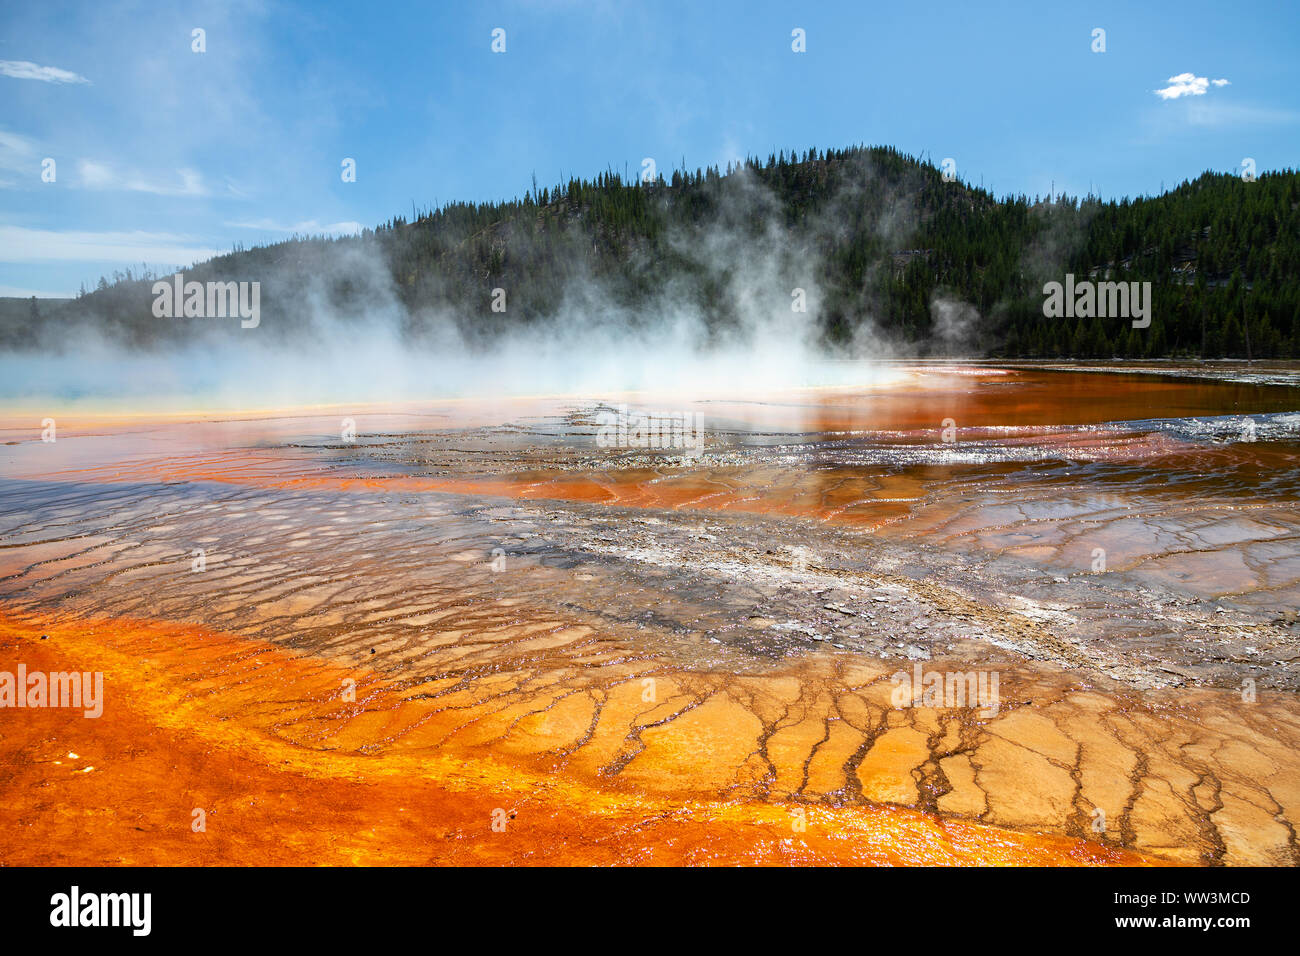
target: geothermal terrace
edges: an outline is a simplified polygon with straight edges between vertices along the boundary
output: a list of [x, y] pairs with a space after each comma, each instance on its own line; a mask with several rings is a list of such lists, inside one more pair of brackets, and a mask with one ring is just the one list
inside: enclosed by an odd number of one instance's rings
[[[258, 413], [56, 415], [57, 441], [41, 441], [40, 415], [5, 415], [0, 456], [0, 670], [103, 673], [103, 716], [55, 707], [0, 710], [0, 858], [9, 863], [877, 863], [1300, 864], [1300, 627], [1300, 391], [1291, 376], [901, 365], [861, 386], [725, 396], [597, 395], [361, 406]], [[619, 416], [674, 422], [658, 448], [601, 439]]]

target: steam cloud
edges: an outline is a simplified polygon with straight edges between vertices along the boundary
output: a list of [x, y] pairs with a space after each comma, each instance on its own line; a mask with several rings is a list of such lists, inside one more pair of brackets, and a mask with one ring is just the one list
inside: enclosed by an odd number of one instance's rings
[[[581, 273], [565, 285], [562, 308], [543, 322], [506, 324], [484, 341], [467, 338], [465, 318], [443, 309], [408, 310], [399, 297], [389, 268], [372, 238], [344, 239], [327, 246], [319, 263], [284, 261], [263, 282], [262, 326], [242, 331], [236, 319], [154, 319], [189, 324], [168, 345], [127, 344], [130, 333], [86, 313], [73, 336], [44, 340], [36, 351], [0, 354], [0, 397], [7, 405], [49, 403], [130, 409], [261, 409], [320, 404], [472, 396], [595, 394], [641, 390], [699, 396], [807, 386], [868, 384], [880, 374], [868, 361], [908, 356], [910, 349], [885, 337], [874, 320], [876, 272], [865, 277], [854, 340], [832, 349], [819, 336], [818, 316], [825, 297], [818, 283], [826, 252], [843, 240], [865, 189], [881, 188], [868, 162], [796, 233], [787, 227], [777, 199], [746, 169], [734, 173], [717, 215], [705, 225], [679, 229], [668, 237], [671, 248], [698, 266], [708, 287], [725, 299], [734, 323], [707, 322], [696, 288], [685, 288], [677, 277], [651, 283], [649, 299], [630, 308], [593, 275]], [[919, 220], [913, 195], [895, 187], [871, 229], [892, 248], [905, 248]], [[947, 351], [959, 349], [977, 316], [973, 306], [940, 297], [931, 305], [937, 339]], [[271, 288], [297, 288], [308, 321], [277, 330]], [[327, 281], [341, 275], [363, 293], [364, 308], [341, 310], [331, 302]], [[799, 288], [807, 311], [791, 309]], [[654, 262], [630, 263], [653, 274]], [[223, 278], [250, 279], [230, 271]]]

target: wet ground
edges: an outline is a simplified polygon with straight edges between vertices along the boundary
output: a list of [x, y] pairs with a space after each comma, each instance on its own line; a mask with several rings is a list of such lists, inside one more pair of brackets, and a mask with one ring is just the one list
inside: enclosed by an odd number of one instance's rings
[[[319, 410], [291, 416], [59, 417], [56, 443], [26, 419], [5, 421], [0, 467], [0, 669], [91, 667], [106, 672], [107, 705], [98, 722], [49, 711], [0, 710], [1, 859], [10, 862], [294, 862], [314, 852], [337, 862], [1160, 862], [1295, 865], [1300, 804], [1300, 600], [1300, 393], [1289, 370], [1163, 369], [1164, 374], [1029, 368], [895, 366], [863, 387], [720, 396], [596, 396]], [[703, 446], [637, 447], [638, 409], [659, 423], [703, 420]], [[938, 674], [947, 696], [899, 698], [901, 679]], [[191, 831], [188, 804], [220, 807], [203, 837]], [[951, 685], [982, 674], [980, 700], [953, 698]], [[90, 772], [62, 754], [67, 753], [103, 752]], [[100, 834], [73, 840], [89, 816]], [[608, 429], [625, 407], [633, 427]], [[381, 832], [358, 837], [361, 817]], [[392, 803], [425, 808], [403, 818]]]

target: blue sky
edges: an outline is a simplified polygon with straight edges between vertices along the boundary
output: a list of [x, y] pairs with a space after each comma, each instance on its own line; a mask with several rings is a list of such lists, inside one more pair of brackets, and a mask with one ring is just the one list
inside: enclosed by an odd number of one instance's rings
[[[0, 295], [65, 294], [126, 266], [170, 267], [298, 232], [344, 232], [444, 201], [507, 198], [572, 175], [590, 176], [608, 167], [635, 173], [649, 156], [664, 173], [782, 150], [884, 143], [938, 162], [952, 156], [962, 179], [1005, 193], [1098, 192], [1106, 198], [1152, 193], [1209, 169], [1229, 172], [1250, 156], [1261, 170], [1296, 166], [1300, 143], [1300, 5], [1294, 3], [1097, 3], [673, 2], [285, 3], [151, 4], [100, 2], [7, 4], [0, 14]], [[356, 159], [356, 183], [341, 181], [343, 158]], [[491, 52], [493, 29], [505, 29], [506, 52]], [[806, 31], [806, 53], [790, 49], [795, 27]], [[192, 52], [193, 29], [205, 30], [206, 53]], [[1092, 52], [1094, 28], [1105, 29], [1105, 53]], [[55, 182], [42, 182], [44, 159], [55, 159]]]

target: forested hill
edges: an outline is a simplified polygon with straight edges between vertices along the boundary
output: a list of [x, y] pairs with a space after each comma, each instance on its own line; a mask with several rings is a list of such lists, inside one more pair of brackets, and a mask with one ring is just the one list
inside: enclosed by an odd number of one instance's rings
[[[883, 337], [909, 351], [1015, 357], [1207, 356], [1300, 358], [1300, 176], [1293, 170], [1263, 174], [1252, 183], [1230, 174], [1206, 173], [1160, 196], [1115, 202], [1073, 197], [1000, 199], [888, 147], [779, 154], [724, 170], [675, 171], [644, 184], [624, 171], [528, 191], [521, 200], [483, 204], [454, 203], [342, 239], [305, 238], [233, 252], [186, 270], [186, 279], [261, 281], [261, 325], [255, 334], [228, 322], [219, 334], [308, 335], [322, 310], [343, 323], [379, 310], [393, 317], [412, 344], [435, 340], [440, 323], [451, 321], [472, 345], [485, 348], [516, 325], [610, 320], [649, 325], [671, 311], [689, 310], [707, 334], [748, 323], [754, 310], [796, 322], [791, 303], [795, 288], [807, 291], [806, 321], [829, 347]], [[135, 346], [164, 345], [218, 328], [211, 320], [154, 318], [150, 277], [125, 274], [32, 322], [0, 326], [0, 344], [14, 349], [76, 338], [78, 326]], [[1136, 330], [1124, 319], [1045, 318], [1043, 284], [1074, 277], [1152, 282], [1151, 327]]]

